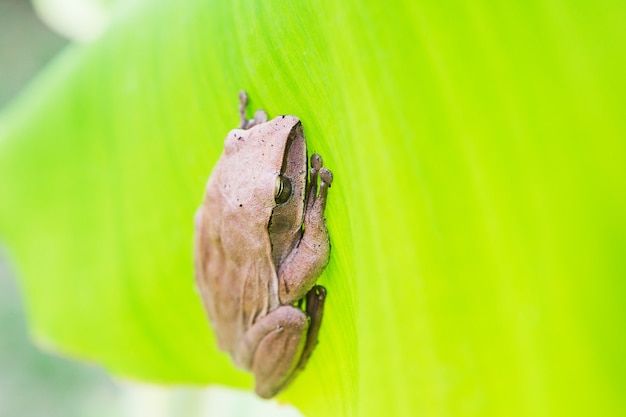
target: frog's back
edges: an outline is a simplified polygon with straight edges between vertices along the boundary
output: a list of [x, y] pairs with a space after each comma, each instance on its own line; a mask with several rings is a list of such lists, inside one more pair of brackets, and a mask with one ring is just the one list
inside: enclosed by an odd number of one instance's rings
[[[276, 273], [269, 254], [263, 253], [257, 245], [253, 246], [235, 243], [248, 240], [253, 237], [231, 232], [226, 235], [220, 230], [221, 219], [209, 217], [209, 213], [201, 207], [198, 211], [196, 221], [201, 233], [196, 234], [200, 242], [196, 242], [196, 281], [220, 348], [231, 353], [240, 338], [255, 321], [264, 316], [272, 309], [276, 307], [277, 302], [272, 302], [272, 295], [277, 298], [277, 282]], [[235, 251], [229, 250], [235, 247]]]
[[[273, 190], [276, 173], [258, 171], [258, 161], [233, 161], [223, 154], [209, 180], [203, 204], [198, 209], [195, 219], [195, 265], [196, 281], [220, 348], [231, 353], [239, 339], [254, 322], [278, 306], [278, 281], [271, 254], [271, 243], [267, 232], [268, 220], [274, 207]], [[267, 194], [270, 198], [264, 200]]]

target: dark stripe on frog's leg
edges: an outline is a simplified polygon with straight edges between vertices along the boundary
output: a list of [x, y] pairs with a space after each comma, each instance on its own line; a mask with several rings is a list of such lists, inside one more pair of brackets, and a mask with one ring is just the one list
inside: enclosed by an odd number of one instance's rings
[[307, 334], [307, 340], [301, 356], [298, 368], [303, 369], [318, 342], [318, 336], [322, 321], [325, 302], [327, 293], [325, 287], [316, 284], [307, 294], [306, 299], [306, 312], [310, 318], [310, 322]]

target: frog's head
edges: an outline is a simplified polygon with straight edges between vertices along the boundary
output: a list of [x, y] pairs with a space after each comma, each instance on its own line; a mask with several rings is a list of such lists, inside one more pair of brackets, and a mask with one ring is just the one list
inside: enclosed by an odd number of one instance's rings
[[232, 205], [233, 208], [223, 206], [222, 210], [231, 211], [240, 221], [245, 218], [248, 228], [263, 228], [268, 232], [271, 243], [272, 258], [277, 267], [292, 249], [300, 236], [303, 221], [308, 169], [306, 144], [300, 120], [292, 115], [285, 115], [257, 125], [249, 129], [235, 129], [230, 132], [225, 141], [224, 152], [221, 159], [221, 192]]

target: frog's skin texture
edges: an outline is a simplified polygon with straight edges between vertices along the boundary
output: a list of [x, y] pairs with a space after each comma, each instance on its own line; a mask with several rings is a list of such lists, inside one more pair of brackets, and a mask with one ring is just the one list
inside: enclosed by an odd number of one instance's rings
[[244, 115], [248, 97], [243, 91], [240, 95], [241, 126], [229, 132], [225, 140], [223, 153], [209, 178], [203, 202], [195, 214], [195, 275], [197, 284], [220, 349], [229, 353], [237, 367], [254, 372], [257, 395], [269, 399], [287, 386], [298, 372], [303, 369], [315, 346], [322, 319], [326, 290], [314, 284], [329, 261], [330, 243], [324, 215], [328, 189], [332, 181], [332, 173], [323, 166], [320, 155], [312, 154], [310, 178], [307, 182], [307, 150], [300, 120], [293, 115], [279, 116], [268, 122], [266, 112], [259, 110], [249, 122]]

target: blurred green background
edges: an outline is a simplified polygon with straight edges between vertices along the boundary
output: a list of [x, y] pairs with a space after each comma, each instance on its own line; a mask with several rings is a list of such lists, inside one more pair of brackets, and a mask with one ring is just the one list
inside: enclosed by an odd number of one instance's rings
[[[0, 416], [88, 416], [109, 416], [120, 415], [119, 399], [121, 391], [104, 372], [94, 367], [82, 365], [70, 360], [46, 354], [34, 346], [28, 336], [24, 308], [14, 280], [14, 275], [9, 269], [4, 251], [0, 255]], [[8, 103], [24, 86], [67, 42], [48, 28], [37, 18], [29, 1], [21, 0], [1, 0], [0, 5], [0, 109]]]
[[26, 0], [1, 0], [0, 5], [0, 108], [5, 106], [9, 101], [37, 72], [44, 65], [68, 42], [48, 28], [38, 19], [30, 2]]
[[0, 113], [0, 232], [23, 290], [31, 332], [37, 341], [67, 355], [93, 361], [112, 374], [162, 384], [222, 384], [249, 390], [253, 381], [217, 351], [193, 285], [191, 256], [192, 216], [226, 133], [237, 124], [237, 90], [248, 90], [252, 108], [265, 108], [270, 115], [290, 113], [302, 118], [310, 152], [319, 152], [335, 176], [327, 212], [333, 250], [330, 264], [320, 280], [330, 293], [319, 345], [307, 368], [279, 399], [295, 405], [306, 415], [547, 416], [623, 416], [626, 406], [623, 389], [626, 384], [624, 283], [626, 230], [625, 55], [624, 5], [611, 0], [568, 2], [559, 0], [499, 3], [485, 1], [291, 2], [137, 0], [109, 7], [100, 31], [78, 36], [83, 43], [68, 46]]
[[[222, 389], [206, 390], [190, 387], [167, 388], [122, 381], [113, 378], [96, 365], [64, 358], [34, 345], [29, 335], [22, 297], [18, 290], [15, 273], [11, 270], [5, 247], [0, 242], [0, 417], [32, 417], [36, 416], [59, 417], [84, 417], [185, 416], [190, 417], [209, 416], [277, 416], [292, 417], [300, 415], [294, 408], [279, 407], [273, 402], [261, 402], [252, 396]], [[29, 0], [0, 0], [0, 112], [31, 81], [69, 42], [44, 24], [36, 14]]]

